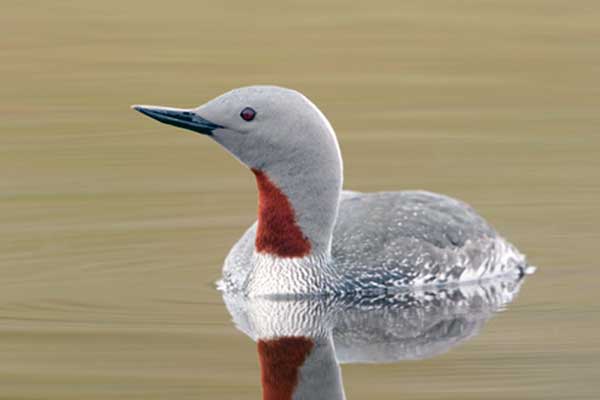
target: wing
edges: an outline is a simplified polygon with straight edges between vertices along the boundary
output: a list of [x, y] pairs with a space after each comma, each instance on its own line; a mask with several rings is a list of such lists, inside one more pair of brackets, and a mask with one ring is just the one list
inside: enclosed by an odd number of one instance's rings
[[494, 229], [467, 204], [449, 197], [422, 191], [370, 193], [344, 192], [334, 233], [332, 248], [335, 263], [346, 276], [345, 280], [358, 282], [360, 287], [371, 289], [422, 285], [471, 280], [504, 273], [524, 260], [517, 250], [497, 234]]

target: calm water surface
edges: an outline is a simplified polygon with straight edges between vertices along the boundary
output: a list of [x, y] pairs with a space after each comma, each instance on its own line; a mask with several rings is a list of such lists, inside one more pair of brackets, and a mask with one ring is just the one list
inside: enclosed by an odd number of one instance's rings
[[0, 19], [0, 277], [0, 399], [253, 399], [261, 397], [256, 345], [237, 329], [215, 285], [225, 253], [254, 219], [256, 197], [252, 175], [209, 140], [145, 120], [127, 108], [136, 102], [187, 107], [199, 104], [231, 88], [251, 83], [274, 83], [303, 90], [328, 115], [339, 137], [345, 162], [346, 188], [362, 191], [424, 189], [448, 194], [469, 202], [538, 267], [508, 307], [481, 326], [479, 333], [433, 358], [386, 364], [343, 364], [345, 394], [351, 399], [596, 399], [600, 390], [600, 271], [596, 257], [600, 234], [600, 69], [600, 4], [596, 1], [381, 1], [362, 3], [306, 1], [301, 4], [181, 1], [159, 3], [103, 1], [4, 2]]

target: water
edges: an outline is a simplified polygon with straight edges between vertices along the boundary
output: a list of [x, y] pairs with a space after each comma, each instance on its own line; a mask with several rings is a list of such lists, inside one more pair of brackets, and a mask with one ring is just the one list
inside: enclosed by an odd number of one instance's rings
[[506, 277], [490, 281], [445, 288], [398, 292], [394, 295], [331, 297], [326, 298], [248, 299], [238, 295], [225, 293], [223, 298], [237, 328], [258, 343], [263, 393], [280, 391], [287, 383], [295, 395], [313, 399], [345, 399], [340, 364], [390, 363], [428, 359], [443, 354], [478, 335], [487, 321], [515, 298], [522, 283], [521, 277]]
[[288, 7], [275, 3], [173, 1], [167, 3], [92, 1], [21, 2], [6, 0], [0, 18], [0, 177], [0, 399], [252, 399], [261, 397], [256, 344], [237, 331], [215, 285], [225, 253], [255, 218], [256, 200], [252, 175], [207, 139], [143, 119], [127, 107], [139, 102], [186, 107], [199, 104], [233, 87], [254, 83], [274, 83], [301, 89], [322, 108], [337, 131], [345, 161], [345, 188], [365, 191], [427, 188], [468, 201], [539, 267], [507, 309], [487, 322], [478, 336], [433, 359], [387, 364], [344, 364], [342, 370], [347, 398], [478, 399], [595, 399], [599, 390], [600, 351], [597, 249], [600, 221], [600, 140], [599, 29], [600, 6], [594, 1], [381, 2], [360, 4], [308, 2]]

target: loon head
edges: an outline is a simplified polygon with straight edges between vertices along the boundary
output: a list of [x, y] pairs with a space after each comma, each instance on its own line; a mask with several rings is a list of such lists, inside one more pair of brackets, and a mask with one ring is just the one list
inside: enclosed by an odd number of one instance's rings
[[337, 212], [342, 183], [342, 160], [336, 136], [330, 124], [321, 111], [306, 97], [297, 91], [275, 86], [251, 86], [232, 90], [196, 108], [188, 109], [155, 106], [135, 105], [134, 109], [158, 121], [206, 135], [218, 143], [254, 173], [259, 191], [259, 206], [258, 225], [255, 246], [257, 252], [280, 258], [292, 258], [329, 255], [331, 246], [331, 238]]

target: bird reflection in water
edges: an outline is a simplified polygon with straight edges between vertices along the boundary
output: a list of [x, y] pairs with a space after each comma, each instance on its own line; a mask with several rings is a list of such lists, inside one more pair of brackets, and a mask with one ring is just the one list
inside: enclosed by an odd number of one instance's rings
[[376, 297], [289, 297], [249, 298], [233, 293], [223, 293], [224, 300], [237, 328], [257, 342], [258, 356], [260, 364], [263, 400], [305, 399], [345, 399], [340, 363], [390, 363], [405, 360], [419, 360], [439, 355], [479, 334], [483, 326], [492, 316], [513, 301], [524, 279], [512, 276], [483, 282], [423, 290], [408, 290]]

